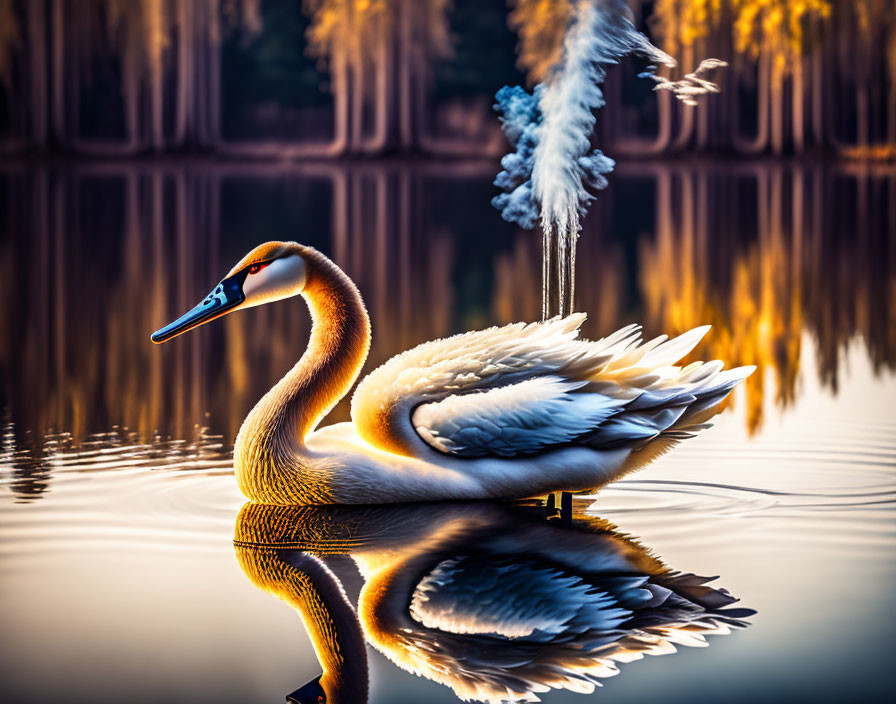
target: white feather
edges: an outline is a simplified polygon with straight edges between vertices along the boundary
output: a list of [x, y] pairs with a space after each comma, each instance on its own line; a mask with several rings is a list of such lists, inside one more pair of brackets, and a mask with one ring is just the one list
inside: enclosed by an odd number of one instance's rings
[[629, 325], [596, 342], [578, 339], [578, 330], [585, 319], [584, 313], [539, 323], [506, 325], [426, 343], [397, 356], [365, 378], [352, 398], [352, 416], [359, 428], [391, 426], [391, 435], [421, 441], [438, 452], [459, 457], [491, 457], [516, 458], [572, 444], [602, 447], [639, 443], [666, 431], [676, 430], [697, 411], [713, 406], [753, 370], [748, 367], [724, 371], [721, 362], [694, 363], [682, 368], [674, 364], [692, 351], [710, 328], [698, 327], [670, 340], [663, 336], [641, 344], [639, 325]]
[[490, 455], [509, 457], [537, 452], [547, 447], [572, 441], [620, 410], [624, 402], [596, 393], [572, 393], [587, 385], [588, 381], [572, 381], [554, 376], [532, 378], [516, 384], [475, 393], [450, 396], [441, 401], [421, 405], [413, 412], [412, 421], [417, 431], [426, 442], [442, 452], [472, 457]]

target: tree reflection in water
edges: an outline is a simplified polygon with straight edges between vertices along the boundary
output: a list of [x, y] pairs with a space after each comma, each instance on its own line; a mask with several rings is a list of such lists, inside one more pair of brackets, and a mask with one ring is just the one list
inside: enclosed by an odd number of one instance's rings
[[[39, 494], [51, 479], [48, 442], [78, 443], [94, 433], [125, 427], [145, 443], [158, 437], [193, 438], [206, 427], [230, 444], [247, 410], [297, 358], [307, 339], [308, 323], [304, 307], [287, 302], [238, 315], [162, 349], [148, 344], [148, 333], [207, 289], [225, 262], [264, 239], [293, 238], [326, 250], [359, 285], [371, 312], [375, 334], [367, 370], [419, 342], [467, 329], [540, 316], [540, 242], [528, 232], [515, 232], [489, 206], [492, 164], [339, 164], [284, 166], [242, 164], [174, 165], [119, 164], [27, 169], [9, 165], [0, 174], [0, 294], [9, 302], [0, 317], [0, 333], [14, 343], [0, 346], [3, 404], [7, 410], [3, 454], [13, 464], [22, 496]], [[838, 363], [845, 345], [860, 337], [875, 370], [892, 369], [896, 361], [896, 175], [891, 168], [858, 166], [843, 170], [719, 163], [685, 165], [621, 164], [617, 180], [597, 203], [578, 243], [577, 308], [590, 312], [585, 334], [596, 338], [626, 322], [643, 321], [647, 334], [678, 333], [707, 321], [716, 326], [696, 355], [761, 367], [747, 382], [748, 426], [758, 430], [768, 399], [785, 408], [796, 401], [807, 342], [815, 349], [821, 380], [836, 392]], [[343, 402], [330, 418], [346, 421], [349, 405]]]

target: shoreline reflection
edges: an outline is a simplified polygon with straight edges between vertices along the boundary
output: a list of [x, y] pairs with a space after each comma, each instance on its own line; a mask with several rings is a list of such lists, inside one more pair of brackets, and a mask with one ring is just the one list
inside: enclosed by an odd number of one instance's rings
[[[374, 338], [367, 370], [418, 342], [477, 327], [539, 317], [540, 311], [540, 238], [501, 222], [490, 207], [491, 165], [338, 164], [279, 167], [252, 164], [150, 165], [124, 163], [81, 167], [7, 167], [0, 172], [0, 293], [18, 305], [3, 307], [0, 331], [12, 343], [1, 347], [2, 400], [15, 441], [39, 446], [45, 432], [70, 433], [74, 442], [117, 426], [142, 437], [190, 437], [204, 425], [230, 443], [248, 409], [298, 357], [307, 340], [308, 322], [303, 306], [288, 302], [236, 316], [162, 350], [148, 344], [147, 333], [193, 300], [219, 273], [220, 264], [264, 238], [297, 238], [329, 253], [360, 286], [373, 318]], [[628, 322], [643, 321], [647, 336], [660, 331], [672, 334], [709, 321], [716, 326], [698, 355], [761, 368], [747, 383], [748, 428], [759, 430], [766, 399], [788, 408], [798, 399], [803, 333], [815, 342], [822, 382], [836, 393], [842, 351], [852, 338], [862, 338], [874, 371], [896, 370], [896, 171], [707, 162], [695, 164], [621, 164], [616, 178], [595, 204], [578, 245], [577, 307], [590, 313], [585, 333], [594, 339]], [[347, 420], [348, 402], [336, 408], [331, 421]]]
[[[238, 562], [254, 585], [286, 602], [299, 613], [325, 673], [287, 697], [303, 704], [322, 693], [328, 702], [366, 702], [368, 681], [364, 639], [397, 666], [450, 688], [460, 699], [486, 702], [539, 701], [537, 695], [556, 689], [590, 694], [602, 679], [619, 673], [618, 665], [653, 655], [673, 654], [678, 646], [706, 646], [706, 636], [746, 626], [752, 610], [730, 606], [737, 600], [723, 589], [707, 586], [711, 579], [671, 570], [641, 544], [606, 521], [578, 511], [569, 521], [539, 504], [474, 503], [376, 507], [283, 507], [246, 503], [237, 517], [234, 542]], [[354, 610], [339, 581], [321, 560], [349, 554], [365, 579]]]

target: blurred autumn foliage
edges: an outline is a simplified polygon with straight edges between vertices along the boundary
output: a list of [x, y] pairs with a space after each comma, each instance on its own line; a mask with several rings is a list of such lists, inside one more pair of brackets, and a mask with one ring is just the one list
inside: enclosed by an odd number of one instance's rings
[[[43, 151], [124, 155], [150, 151], [207, 151], [233, 156], [292, 158], [407, 152], [460, 155], [493, 155], [505, 148], [491, 106], [493, 92], [505, 82], [540, 82], [556, 61], [574, 4], [571, 0], [0, 0], [0, 149], [6, 152]], [[634, 59], [611, 71], [597, 139], [617, 154], [641, 155], [696, 150], [724, 150], [747, 154], [828, 150], [850, 157], [896, 156], [896, 8], [892, 0], [629, 0], [636, 22], [659, 46], [679, 59], [681, 73], [692, 70], [697, 57], [715, 56], [731, 63], [720, 77], [723, 92], [695, 111], [633, 79], [642, 65]]]
[[[191, 437], [195, 424], [207, 424], [231, 442], [251, 405], [290, 367], [306, 344], [309, 326], [305, 307], [291, 303], [257, 308], [251, 315], [230, 315], [171, 346], [148, 345], [149, 332], [189, 307], [259, 237], [288, 238], [300, 222], [302, 241], [328, 252], [360, 287], [375, 326], [367, 370], [419, 343], [465, 330], [539, 317], [540, 240], [497, 219], [488, 204], [492, 175], [489, 164], [419, 162], [408, 164], [389, 161], [299, 163], [272, 170], [269, 164], [140, 162], [13, 165], [0, 169], [0, 203], [7, 204], [0, 220], [0, 297], [16, 303], [0, 308], [0, 335], [17, 343], [0, 346], [0, 392], [21, 428], [68, 430], [77, 439], [119, 424], [150, 438], [155, 431], [178, 438]], [[745, 384], [748, 429], [757, 430], [772, 407], [788, 408], [799, 395], [800, 378], [808, 373], [836, 392], [850, 346], [863, 344], [873, 372], [896, 371], [896, 176], [890, 166], [701, 162], [695, 164], [635, 161], [620, 165], [611, 186], [595, 204], [579, 241], [577, 297], [588, 314], [584, 334], [594, 340], [629, 322], [643, 322], [646, 336], [680, 333], [707, 322], [714, 326], [693, 357], [760, 367]], [[331, 419], [349, 420], [347, 398]]]

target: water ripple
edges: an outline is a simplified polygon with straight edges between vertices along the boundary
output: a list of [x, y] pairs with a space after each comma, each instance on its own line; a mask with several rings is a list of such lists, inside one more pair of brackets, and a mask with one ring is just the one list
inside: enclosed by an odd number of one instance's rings
[[9, 447], [9, 438], [0, 459], [0, 486], [9, 490], [0, 495], [0, 556], [26, 560], [30, 554], [58, 554], [68, 550], [108, 550], [139, 546], [140, 550], [201, 551], [227, 544], [220, 537], [231, 532], [234, 515], [243, 501], [233, 479], [231, 454], [220, 438], [200, 429], [193, 441], [155, 439], [144, 444], [125, 430], [94, 435], [76, 444], [68, 434], [49, 435], [37, 451]]
[[[220, 438], [199, 427], [193, 440], [154, 439], [145, 443], [124, 428], [93, 435], [78, 443], [67, 433], [47, 435], [39, 449], [16, 447], [10, 432], [3, 433], [0, 459], [0, 529], [0, 556], [24, 559], [32, 552], [120, 548], [139, 545], [141, 550], [202, 551], [228, 545], [221, 537], [230, 533], [236, 511], [244, 500], [233, 479], [231, 451]], [[677, 478], [631, 478], [609, 485], [595, 497], [594, 511], [611, 515], [645, 513], [665, 521], [671, 513], [688, 515], [686, 526], [695, 529], [712, 516], [784, 517], [827, 514], [853, 518], [860, 512], [886, 511], [889, 516], [896, 508], [896, 436], [883, 437], [894, 426], [880, 423], [877, 427], [860, 426], [866, 431], [864, 442], [847, 449], [833, 441], [800, 439], [741, 446], [718, 442], [682, 447], [650, 469], [651, 474]], [[747, 462], [753, 482], [712, 481], [711, 476], [719, 468], [728, 472], [722, 478], [746, 476], [731, 467]]]

